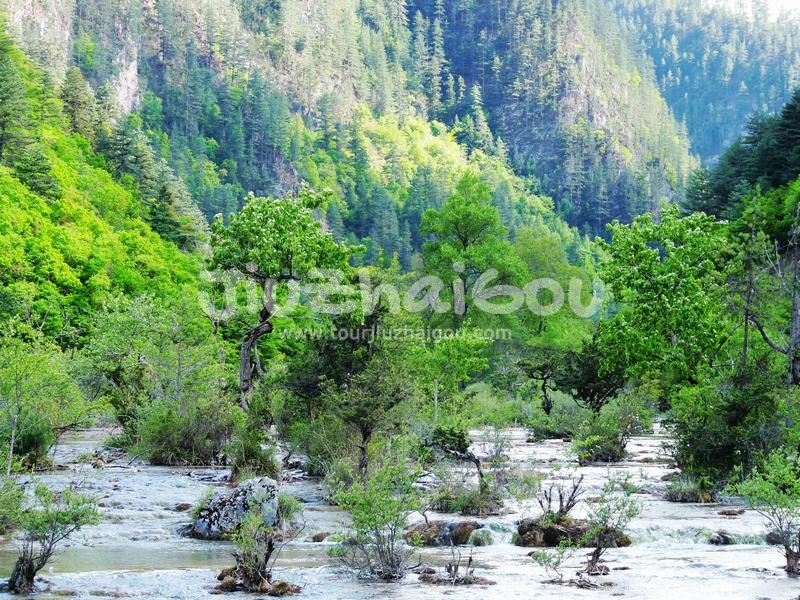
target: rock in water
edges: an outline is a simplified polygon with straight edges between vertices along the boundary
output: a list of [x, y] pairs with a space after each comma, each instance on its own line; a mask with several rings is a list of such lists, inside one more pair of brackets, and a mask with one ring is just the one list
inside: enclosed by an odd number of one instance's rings
[[463, 521], [449, 522], [434, 520], [427, 523], [423, 522], [410, 529], [406, 535], [406, 539], [416, 541], [427, 547], [464, 545], [468, 543], [471, 534], [475, 531], [481, 529], [483, 525], [475, 521]]
[[223, 539], [231, 535], [237, 528], [245, 515], [254, 510], [261, 513], [267, 526], [273, 526], [276, 520], [278, 501], [277, 484], [273, 479], [266, 477], [246, 480], [232, 490], [220, 490], [205, 502], [193, 523], [183, 528], [180, 534], [199, 539], [216, 540]]
[[713, 545], [732, 545], [736, 543], [732, 535], [726, 531], [722, 530], [718, 530], [709, 538], [709, 543]]

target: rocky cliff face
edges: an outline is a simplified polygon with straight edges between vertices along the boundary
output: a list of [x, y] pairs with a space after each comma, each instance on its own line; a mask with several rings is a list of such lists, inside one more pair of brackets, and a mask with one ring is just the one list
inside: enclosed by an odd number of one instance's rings
[[61, 80], [67, 68], [77, 60], [94, 61], [98, 41], [108, 49], [112, 72], [107, 74], [120, 106], [126, 113], [135, 106], [139, 95], [139, 50], [134, 21], [128, 11], [120, 11], [115, 17], [111, 27], [105, 28], [100, 39], [75, 39], [76, 23], [85, 20], [94, 20], [101, 7], [88, 5], [81, 0], [3, 0], [0, 6], [9, 16], [9, 27], [19, 46], [36, 61], [50, 70], [57, 82]]
[[61, 78], [68, 67], [71, 55], [71, 38], [72, 24], [76, 6], [76, 0], [1, 0], [0, 8], [8, 14], [10, 29], [17, 39], [19, 46], [31, 56], [50, 67], [57, 79]]

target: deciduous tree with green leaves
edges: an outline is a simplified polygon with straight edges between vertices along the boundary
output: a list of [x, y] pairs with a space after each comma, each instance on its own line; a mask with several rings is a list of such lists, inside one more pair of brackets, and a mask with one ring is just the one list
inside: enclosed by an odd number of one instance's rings
[[477, 335], [470, 333], [468, 329], [462, 329], [458, 335], [444, 337], [419, 346], [415, 359], [423, 378], [429, 387], [432, 395], [434, 413], [433, 417], [434, 423], [438, 420], [442, 400], [450, 398], [475, 375], [488, 368], [487, 353], [490, 347], [490, 342]]
[[730, 491], [744, 497], [749, 506], [761, 514], [776, 535], [785, 553], [787, 574], [800, 576], [800, 458], [797, 454], [779, 450], [770, 454], [761, 466], [753, 470], [751, 474], [740, 483], [731, 486]]
[[524, 272], [524, 265], [514, 253], [508, 240], [508, 233], [501, 223], [498, 211], [491, 203], [491, 190], [472, 172], [466, 172], [460, 180], [454, 195], [449, 198], [441, 210], [428, 210], [423, 216], [421, 228], [428, 241], [424, 245], [424, 258], [426, 271], [437, 275], [447, 282], [461, 279], [464, 284], [463, 306], [456, 298], [454, 305], [457, 326], [462, 326], [469, 313], [468, 291], [485, 272], [494, 269], [498, 272], [490, 283], [496, 285], [518, 282]]
[[659, 220], [649, 214], [637, 217], [630, 226], [616, 222], [610, 225], [611, 242], [599, 242], [610, 258], [601, 268], [601, 279], [611, 288], [615, 302], [623, 308], [615, 317], [601, 324], [598, 338], [604, 370], [612, 372], [621, 367], [627, 376], [640, 376], [647, 372], [660, 372], [676, 383], [695, 380], [698, 367], [713, 361], [721, 346], [730, 334], [722, 308], [721, 296], [724, 279], [721, 257], [728, 245], [724, 225], [699, 212], [682, 218], [677, 207], [665, 204]]
[[94, 498], [81, 493], [78, 489], [71, 487], [57, 491], [53, 490], [42, 484], [36, 484], [31, 504], [19, 512], [15, 519], [15, 523], [23, 532], [19, 550], [19, 556], [9, 579], [9, 591], [20, 594], [30, 594], [33, 590], [35, 576], [53, 556], [58, 546], [73, 533], [86, 525], [97, 523], [100, 519]]
[[0, 433], [8, 444], [5, 475], [10, 476], [16, 451], [20, 450], [20, 439], [47, 431], [47, 439], [43, 448], [29, 439], [26, 445], [35, 453], [46, 452], [59, 435], [84, 423], [99, 407], [87, 401], [69, 370], [67, 358], [58, 348], [44, 340], [37, 331], [27, 326], [18, 324], [6, 324], [0, 336]]
[[248, 398], [253, 390], [253, 380], [258, 368], [258, 341], [262, 336], [270, 334], [273, 329], [272, 319], [277, 310], [276, 294], [279, 286], [300, 278], [314, 268], [347, 268], [351, 249], [337, 243], [314, 216], [314, 211], [331, 201], [332, 192], [326, 191], [317, 193], [304, 186], [297, 194], [290, 194], [283, 198], [261, 198], [250, 195], [240, 213], [230, 216], [228, 223], [219, 215], [212, 226], [211, 244], [213, 253], [210, 262], [212, 268], [236, 271], [259, 286], [263, 295], [263, 303], [258, 316], [258, 323], [246, 332], [241, 342], [240, 365], [240, 400], [243, 408], [248, 409]]

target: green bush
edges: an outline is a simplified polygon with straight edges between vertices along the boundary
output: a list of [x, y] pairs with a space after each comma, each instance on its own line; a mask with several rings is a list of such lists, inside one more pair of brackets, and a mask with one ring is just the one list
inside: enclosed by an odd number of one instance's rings
[[299, 421], [289, 426], [286, 432], [286, 438], [291, 448], [303, 453], [307, 459], [305, 468], [308, 473], [314, 475], [325, 475], [330, 465], [341, 457], [349, 454], [351, 433], [343, 422], [333, 414], [321, 414], [313, 422]]
[[302, 511], [302, 504], [294, 497], [287, 494], [280, 494], [278, 498], [278, 506], [277, 517], [279, 522], [283, 524], [290, 524]]
[[477, 529], [471, 533], [467, 543], [470, 545], [478, 547], [491, 545], [495, 542], [491, 531], [487, 528], [480, 528], [482, 529]]
[[405, 575], [406, 565], [410, 552], [403, 544], [402, 538], [409, 514], [419, 508], [419, 500], [414, 485], [418, 474], [408, 472], [404, 466], [384, 466], [376, 470], [366, 483], [355, 483], [349, 490], [340, 492], [336, 496], [337, 503], [350, 513], [355, 531], [355, 536], [340, 547], [339, 558], [345, 566], [360, 576], [388, 580], [399, 580]]
[[786, 561], [786, 572], [791, 575], [800, 575], [800, 458], [795, 447], [792, 451], [778, 450], [769, 454], [766, 459], [738, 484], [730, 486], [729, 491], [741, 495], [750, 507], [760, 513], [765, 519], [783, 548]]
[[[24, 468], [31, 468], [42, 462], [47, 456], [50, 449], [56, 441], [56, 437], [46, 419], [28, 410], [23, 410], [20, 416], [14, 447], [14, 455], [20, 462], [20, 466]], [[0, 430], [0, 446], [8, 447], [11, 436], [10, 428], [6, 427]]]
[[439, 478], [439, 484], [432, 492], [428, 501], [429, 509], [440, 512], [453, 512], [471, 516], [481, 516], [496, 513], [503, 503], [503, 493], [494, 478], [490, 476], [484, 476], [484, 486], [474, 484], [452, 474], [441, 471], [443, 473]]
[[531, 408], [531, 412], [526, 420], [532, 438], [537, 440], [546, 439], [571, 439], [580, 426], [592, 414], [589, 410], [581, 406], [568, 395], [558, 392], [552, 392], [553, 406], [549, 416], [545, 413], [540, 403], [534, 403]]
[[464, 428], [457, 426], [437, 425], [433, 430], [431, 436], [431, 442], [436, 446], [442, 448], [448, 448], [457, 452], [464, 453], [468, 452], [470, 444], [468, 433]]
[[234, 438], [234, 434], [242, 431], [242, 423], [244, 416], [241, 410], [229, 402], [204, 402], [186, 406], [179, 406], [176, 402], [156, 400], [139, 410], [136, 427], [137, 441], [134, 451], [154, 464], [172, 465], [185, 464], [219, 464], [224, 457], [224, 452]]
[[622, 394], [605, 405], [598, 414], [593, 414], [580, 425], [573, 440], [573, 450], [582, 464], [597, 462], [614, 462], [624, 458], [626, 445], [631, 436], [641, 433], [652, 428], [653, 408], [657, 399], [656, 387], [651, 384], [646, 384]]
[[737, 466], [742, 465], [747, 472], [759, 457], [779, 447], [786, 436], [782, 426], [786, 416], [783, 408], [787, 405], [782, 395], [786, 393], [780, 377], [775, 374], [763, 360], [756, 359], [751, 365], [738, 369], [727, 377], [702, 379], [697, 385], [681, 389], [673, 399], [668, 424], [675, 440], [673, 451], [676, 462], [682, 470], [705, 476], [715, 481], [725, 481]]
[[232, 469], [232, 474], [235, 479], [244, 479], [254, 476], [267, 476], [277, 479], [280, 473], [280, 466], [276, 458], [275, 446], [267, 435], [258, 418], [251, 412], [247, 416], [237, 420], [233, 438], [225, 448], [225, 452]]
[[460, 416], [471, 427], [478, 427], [488, 425], [500, 428], [512, 426], [525, 421], [527, 404], [520, 398], [510, 398], [504, 392], [500, 393], [487, 384], [481, 383], [469, 386], [464, 394], [463, 406], [460, 410]]
[[684, 503], [705, 503], [714, 501], [715, 497], [715, 493], [708, 479], [700, 476], [695, 476], [691, 474], [681, 474], [667, 484], [666, 499], [671, 502]]
[[344, 459], [342, 460], [337, 460], [329, 464], [322, 482], [323, 488], [327, 497], [334, 501], [338, 493], [348, 489], [352, 486], [356, 479], [356, 474], [350, 462]]
[[24, 497], [24, 493], [23, 488], [18, 485], [13, 478], [9, 478], [3, 477], [0, 483], [0, 534], [6, 533], [16, 522]]

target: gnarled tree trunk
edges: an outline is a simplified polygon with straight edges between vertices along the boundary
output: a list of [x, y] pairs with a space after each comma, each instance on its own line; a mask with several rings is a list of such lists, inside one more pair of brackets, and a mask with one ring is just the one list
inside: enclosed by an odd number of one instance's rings
[[262, 320], [259, 325], [249, 330], [242, 341], [240, 357], [240, 402], [241, 406], [245, 411], [249, 409], [249, 398], [253, 391], [253, 381], [257, 368], [257, 345], [258, 341], [262, 336], [270, 334], [273, 330], [273, 324], [268, 320]]
[[240, 405], [246, 412], [249, 408], [249, 398], [253, 391], [253, 380], [256, 373], [259, 368], [257, 347], [258, 341], [262, 336], [272, 333], [273, 327], [271, 320], [274, 315], [275, 304], [274, 293], [276, 282], [272, 280], [268, 280], [263, 283], [264, 305], [259, 314], [259, 324], [247, 331], [242, 341], [240, 355]]
[[786, 570], [788, 574], [793, 575], [800, 575], [800, 552], [794, 550], [790, 548], [785, 548], [786, 566]]
[[8, 581], [9, 591], [18, 594], [29, 594], [33, 592], [34, 582], [35, 577], [39, 569], [37, 568], [34, 560], [24, 552], [18, 557], [11, 575]]

